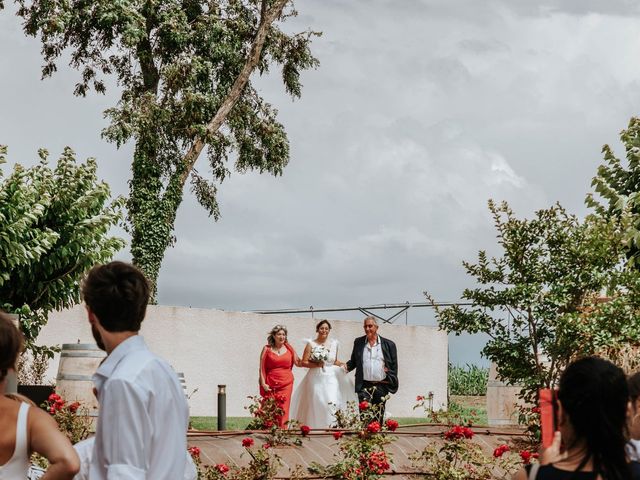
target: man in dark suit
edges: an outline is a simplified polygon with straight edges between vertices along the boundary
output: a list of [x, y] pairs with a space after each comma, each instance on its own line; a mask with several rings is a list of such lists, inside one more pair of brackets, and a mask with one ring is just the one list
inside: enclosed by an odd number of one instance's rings
[[379, 405], [379, 411], [378, 420], [383, 423], [385, 404], [388, 394], [396, 393], [398, 389], [397, 360], [397, 350], [394, 342], [377, 334], [378, 326], [375, 317], [370, 316], [364, 319], [364, 326], [365, 336], [355, 339], [350, 360], [345, 363], [346, 372], [356, 369], [355, 384], [355, 390], [361, 402], [366, 401], [374, 405]]

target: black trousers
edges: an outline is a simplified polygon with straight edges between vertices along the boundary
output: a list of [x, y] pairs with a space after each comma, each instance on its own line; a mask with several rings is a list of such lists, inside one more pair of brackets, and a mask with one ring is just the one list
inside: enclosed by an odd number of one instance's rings
[[358, 397], [360, 401], [366, 401], [375, 406], [378, 406], [378, 411], [375, 419], [382, 425], [384, 420], [386, 397], [389, 393], [387, 384], [379, 382], [375, 382], [363, 381], [362, 389], [358, 393]]

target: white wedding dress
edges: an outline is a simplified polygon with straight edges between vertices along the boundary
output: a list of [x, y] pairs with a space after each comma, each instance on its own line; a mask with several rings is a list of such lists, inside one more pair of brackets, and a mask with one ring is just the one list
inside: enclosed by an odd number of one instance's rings
[[[312, 428], [330, 428], [335, 422], [334, 412], [338, 409], [344, 410], [349, 402], [358, 402], [353, 378], [344, 372], [343, 368], [333, 365], [337, 357], [338, 341], [331, 339], [326, 346], [329, 350], [328, 358], [324, 363], [324, 368], [310, 368], [293, 395], [290, 412], [290, 418], [298, 421], [302, 425], [306, 425]], [[322, 346], [310, 340], [311, 348]]]

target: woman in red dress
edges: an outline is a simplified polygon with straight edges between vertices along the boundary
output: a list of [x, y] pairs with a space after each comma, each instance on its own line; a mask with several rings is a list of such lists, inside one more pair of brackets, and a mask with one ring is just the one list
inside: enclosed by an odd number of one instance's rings
[[287, 342], [287, 328], [282, 325], [276, 325], [271, 331], [267, 339], [268, 343], [263, 349], [260, 358], [260, 395], [264, 398], [274, 396], [284, 412], [279, 421], [279, 427], [284, 429], [289, 418], [289, 411], [294, 379], [292, 371], [293, 365], [300, 366], [301, 362], [295, 351]]

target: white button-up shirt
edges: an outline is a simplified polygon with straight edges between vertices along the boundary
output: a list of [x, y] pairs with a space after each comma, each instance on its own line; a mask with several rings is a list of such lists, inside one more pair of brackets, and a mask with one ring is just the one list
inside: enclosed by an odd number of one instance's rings
[[141, 336], [135, 335], [122, 342], [110, 354], [93, 377], [98, 393], [100, 409], [90, 470], [90, 480], [175, 480], [183, 477], [186, 466], [186, 432], [188, 425], [188, 405], [176, 374], [168, 364], [149, 350]]
[[365, 339], [365, 346], [363, 352], [363, 379], [366, 381], [381, 381], [386, 378], [386, 374], [384, 370], [384, 358], [380, 342], [380, 338], [376, 336], [376, 342], [372, 347], [369, 343], [368, 339]]

